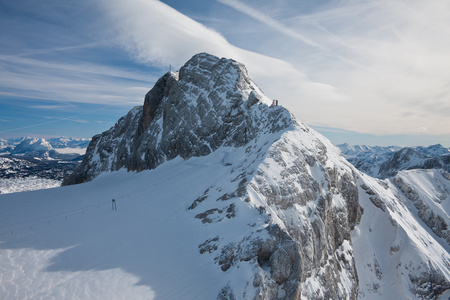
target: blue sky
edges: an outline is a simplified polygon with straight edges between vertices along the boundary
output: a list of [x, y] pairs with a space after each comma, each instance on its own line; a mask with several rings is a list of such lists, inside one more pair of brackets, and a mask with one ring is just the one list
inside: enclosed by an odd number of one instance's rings
[[313, 127], [336, 143], [380, 145], [427, 145], [439, 143], [450, 147], [450, 6], [447, 0], [424, 1], [420, 0], [332, 0], [245, 0], [137, 0], [133, 1], [115, 0], [39, 0], [0, 0], [0, 137], [34, 136], [49, 137], [58, 136], [89, 137], [108, 129], [134, 106], [142, 104], [144, 95], [169, 68], [177, 69], [195, 53], [204, 52], [235, 59], [245, 64], [252, 78], [269, 97], [277, 99], [301, 121]]

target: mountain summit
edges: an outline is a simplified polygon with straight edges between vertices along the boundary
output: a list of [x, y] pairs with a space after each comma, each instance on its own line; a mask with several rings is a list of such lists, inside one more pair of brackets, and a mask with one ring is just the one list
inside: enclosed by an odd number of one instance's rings
[[[80, 190], [107, 186], [108, 181], [117, 183], [109, 189], [95, 191], [95, 197], [113, 194], [129, 218], [123, 217], [133, 236], [140, 236], [138, 241], [125, 234], [118, 239], [122, 243], [116, 255], [127, 261], [125, 249], [139, 253], [139, 267], [131, 267], [148, 285], [157, 290], [161, 299], [177, 299], [190, 287], [209, 284], [200, 290], [190, 288], [192, 299], [372, 299], [383, 297], [393, 299], [444, 299], [450, 295], [450, 265], [448, 237], [448, 205], [450, 197], [450, 183], [446, 174], [436, 171], [432, 175], [439, 180], [439, 205], [422, 206], [412, 209], [411, 199], [428, 197], [426, 191], [413, 193], [406, 178], [401, 188], [388, 181], [371, 178], [353, 167], [328, 140], [294, 118], [287, 109], [272, 103], [250, 79], [244, 66], [236, 61], [201, 53], [193, 57], [176, 73], [166, 73], [145, 96], [144, 106], [134, 108], [111, 129], [93, 138], [80, 168], [65, 180], [65, 185], [93, 181], [79, 186]], [[139, 185], [122, 184], [115, 178], [126, 171], [148, 171], [129, 174]], [[184, 278], [179, 288], [172, 278], [180, 278], [179, 274], [193, 274], [192, 278]], [[172, 255], [191, 258], [196, 264], [173, 259]], [[141, 249], [143, 245], [150, 245], [152, 256]], [[95, 238], [88, 238], [84, 246], [89, 249]], [[424, 206], [428, 222], [424, 223], [421, 212]], [[437, 202], [427, 198], [420, 203]], [[74, 191], [78, 186], [72, 186], [66, 191]], [[147, 269], [141, 265], [158, 266]], [[116, 245], [116, 239], [108, 242]]]
[[[227, 167], [222, 181], [210, 183], [187, 208], [199, 222], [213, 228], [215, 223], [234, 222], [247, 224], [233, 238], [225, 238], [220, 235], [206, 240], [199, 246], [201, 253], [211, 253], [223, 273], [249, 263], [254, 272], [247, 283], [258, 290], [252, 299], [296, 299], [302, 295], [324, 297], [357, 299], [358, 282], [349, 231], [358, 223], [362, 210], [358, 202], [358, 191], [351, 165], [338, 155], [331, 143], [303, 124], [298, 123], [287, 109], [272, 103], [250, 79], [244, 66], [236, 61], [201, 53], [193, 57], [176, 73], [166, 73], [146, 95], [143, 107], [135, 107], [111, 129], [93, 138], [81, 166], [64, 184], [77, 183], [91, 180], [101, 173], [125, 168], [130, 171], [152, 169], [179, 156], [186, 161], [196, 157], [205, 157], [205, 163], [196, 162], [200, 167], [211, 164], [209, 156], [219, 157], [218, 164]], [[243, 291], [227, 284], [220, 294], [241, 298]], [[256, 218], [247, 219], [243, 212], [249, 209], [257, 213]], [[198, 187], [204, 184], [194, 183]]]
[[49, 153], [53, 148], [49, 142], [44, 139], [40, 138], [28, 138], [26, 139], [16, 146], [12, 152], [12, 154], [19, 154], [31, 156], [46, 157], [48, 157]]
[[263, 134], [278, 132], [292, 125], [293, 121], [289, 112], [281, 107], [269, 107], [270, 101], [251, 80], [244, 65], [230, 59], [220, 58], [204, 53], [193, 56], [177, 73], [169, 72], [159, 79], [151, 90], [146, 94], [143, 106], [135, 107], [112, 128], [100, 135], [94, 136], [87, 152], [81, 168], [65, 181], [65, 184], [81, 183], [92, 179], [103, 171], [118, 170], [124, 167], [130, 170], [152, 169], [164, 162], [179, 156], [185, 159], [198, 156], [205, 156], [223, 146], [242, 146]]

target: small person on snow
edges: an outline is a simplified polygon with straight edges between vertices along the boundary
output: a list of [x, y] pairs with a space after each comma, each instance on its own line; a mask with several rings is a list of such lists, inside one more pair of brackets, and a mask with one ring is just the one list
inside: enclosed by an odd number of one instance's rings
[[118, 211], [117, 210], [117, 208], [115, 199], [112, 199], [112, 210]]

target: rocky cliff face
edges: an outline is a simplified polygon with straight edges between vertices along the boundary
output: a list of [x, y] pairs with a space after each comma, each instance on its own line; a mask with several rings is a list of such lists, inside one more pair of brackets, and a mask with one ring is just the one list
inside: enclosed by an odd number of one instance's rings
[[[285, 235], [291, 238], [298, 249], [297, 257], [293, 256], [293, 245], [282, 240], [281, 246], [273, 252], [268, 261], [272, 276], [266, 279], [266, 286], [279, 286], [278, 293], [284, 289], [288, 299], [356, 299], [358, 295], [358, 281], [350, 232], [360, 220], [363, 211], [358, 201], [357, 177], [348, 163], [339, 156], [331, 144], [304, 125], [297, 124], [294, 130], [286, 132], [279, 140], [275, 142], [249, 184], [250, 195], [256, 194], [274, 223], [280, 227]], [[276, 294], [269, 296], [260, 299], [272, 299]], [[274, 169], [280, 171], [274, 173]]]
[[178, 73], [166, 73], [146, 95], [143, 107], [135, 107], [110, 130], [94, 137], [87, 151], [85, 159], [80, 169], [64, 182], [66, 184], [81, 183], [92, 179], [101, 172], [123, 168], [140, 171], [154, 168], [166, 161], [179, 156], [185, 159], [195, 156], [204, 156], [223, 146], [242, 146], [259, 135], [269, 132], [274, 132], [288, 127], [292, 122], [289, 112], [283, 110], [271, 109], [266, 105], [260, 105], [270, 101], [250, 79], [244, 66], [238, 62], [228, 59], [222, 59], [206, 54], [198, 54], [186, 63]]
[[[201, 159], [195, 159], [199, 166], [210, 168], [209, 163], [219, 157], [224, 180], [207, 183], [203, 182], [198, 186], [208, 186], [185, 210], [210, 233], [226, 224], [241, 229], [223, 236], [212, 236], [197, 246], [199, 253], [212, 259], [221, 272], [246, 272], [247, 283], [227, 283], [218, 293], [217, 299], [354, 299], [384, 294], [388, 299], [394, 292], [383, 286], [402, 286], [408, 291], [403, 294], [414, 297], [428, 284], [440, 283], [430, 292], [439, 295], [448, 290], [448, 274], [442, 266], [449, 262], [446, 252], [424, 232], [416, 239], [405, 236], [380, 247], [364, 240], [372, 232], [371, 217], [375, 215], [383, 219], [383, 229], [395, 232], [418, 226], [412, 217], [411, 224], [398, 223], [395, 218], [396, 195], [402, 193], [396, 187], [366, 177], [345, 160], [329, 141], [305, 125], [297, 122], [287, 110], [280, 106], [269, 106], [270, 102], [249, 78], [243, 65], [229, 59], [222, 59], [203, 53], [195, 56], [184, 65], [178, 73], [166, 73], [146, 96], [143, 107], [135, 107], [112, 128], [92, 139], [81, 167], [70, 177], [65, 180], [65, 184], [79, 183], [91, 180], [102, 172], [125, 168], [132, 171], [150, 170], [178, 156], [186, 160], [204, 156], [203, 165]], [[390, 263], [385, 265], [385, 250], [392, 246], [392, 253], [407, 253], [406, 258], [398, 259], [405, 267], [402, 271], [404, 275], [396, 277]], [[417, 240], [423, 240], [432, 250], [435, 260], [427, 260], [428, 253], [410, 260], [408, 249], [416, 249]], [[377, 261], [375, 271], [366, 269]], [[372, 255], [368, 261], [364, 254], [367, 250]], [[384, 228], [385, 220], [394, 227]], [[421, 274], [409, 271], [419, 269]], [[433, 282], [431, 275], [440, 280]], [[355, 253], [355, 240], [359, 250]]]

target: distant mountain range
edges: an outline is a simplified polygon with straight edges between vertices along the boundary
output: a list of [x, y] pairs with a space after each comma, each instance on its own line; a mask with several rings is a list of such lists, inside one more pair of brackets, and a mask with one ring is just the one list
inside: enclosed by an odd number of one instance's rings
[[15, 178], [29, 178], [27, 177], [61, 180], [72, 172], [79, 164], [83, 157], [90, 140], [86, 139], [68, 138], [64, 137], [47, 139], [27, 137], [22, 138], [6, 139], [0, 139], [0, 179]]
[[347, 144], [342, 144], [337, 146], [341, 151], [344, 157], [358, 169], [363, 172], [373, 177], [380, 178], [386, 178], [395, 176], [400, 170], [427, 169], [442, 169], [448, 172], [450, 171], [450, 148], [446, 148], [439, 144], [426, 147], [406, 147], [390, 146], [386, 147], [359, 145], [354, 146]]
[[34, 157], [34, 154], [42, 154], [48, 151], [54, 150], [57, 151], [61, 149], [66, 149], [63, 153], [69, 153], [68, 149], [73, 149], [72, 153], [82, 153], [89, 146], [90, 139], [80, 138], [76, 138], [60, 137], [47, 139], [31, 137], [19, 137], [21, 138], [0, 139], [0, 154], [19, 154]]

